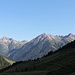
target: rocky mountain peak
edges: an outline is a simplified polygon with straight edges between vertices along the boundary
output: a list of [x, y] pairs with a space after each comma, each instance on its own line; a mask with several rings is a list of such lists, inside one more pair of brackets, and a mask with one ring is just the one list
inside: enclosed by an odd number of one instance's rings
[[75, 35], [71, 33], [69, 34], [63, 37], [67, 38], [70, 38], [74, 40], [75, 39]]
[[1, 42], [10, 42], [14, 39], [10, 38], [4, 37], [0, 39]]
[[45, 38], [51, 40], [56, 39], [56, 36], [54, 36], [50, 34], [42, 33], [44, 34], [39, 35], [43, 38]]
[[69, 34], [68, 35], [68, 36], [73, 37], [75, 36], [75, 35], [71, 33]]

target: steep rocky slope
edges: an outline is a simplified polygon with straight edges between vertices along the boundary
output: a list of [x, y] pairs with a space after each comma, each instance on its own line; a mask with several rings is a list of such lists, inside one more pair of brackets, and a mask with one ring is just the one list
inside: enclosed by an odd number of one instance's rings
[[64, 36], [55, 36], [48, 34], [44, 33], [40, 35], [35, 38], [27, 43], [19, 49], [11, 51], [13, 52], [11, 53], [10, 51], [9, 55], [10, 53], [9, 58], [10, 58], [16, 61], [23, 61], [21, 60], [25, 61], [23, 60], [28, 60], [40, 58], [47, 54], [47, 53], [51, 51], [55, 51], [63, 46], [68, 43], [74, 40], [75, 40], [75, 35], [71, 34]]

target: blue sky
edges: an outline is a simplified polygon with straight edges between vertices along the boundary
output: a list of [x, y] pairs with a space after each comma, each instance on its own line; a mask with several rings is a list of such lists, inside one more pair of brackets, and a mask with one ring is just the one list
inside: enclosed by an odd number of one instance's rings
[[45, 33], [56, 35], [65, 35], [69, 33], [71, 33], [75, 34], [75, 0], [0, 0], [0, 38], [4, 36], [9, 37], [11, 37], [17, 40], [21, 40], [25, 39], [26, 40], [30, 40], [40, 34]]

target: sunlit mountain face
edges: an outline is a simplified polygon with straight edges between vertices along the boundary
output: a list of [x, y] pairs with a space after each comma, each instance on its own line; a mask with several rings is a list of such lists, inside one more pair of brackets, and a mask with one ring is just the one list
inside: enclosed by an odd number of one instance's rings
[[11, 38], [4, 37], [0, 39], [0, 53], [1, 55], [6, 56], [6, 54], [10, 51], [14, 49], [18, 49], [22, 47], [26, 42], [27, 44], [27, 41], [23, 40], [25, 41], [17, 41]]
[[62, 47], [68, 43], [75, 40], [75, 35], [71, 34], [71, 33], [65, 36], [60, 36], [58, 35], [54, 36], [50, 34], [49, 34], [44, 33], [40, 35], [30, 41], [25, 44], [19, 49], [15, 49], [11, 51], [9, 51], [7, 55], [8, 55], [8, 57], [16, 61], [18, 61], [31, 60], [35, 59], [43, 57], [43, 56], [48, 54], [48, 52], [53, 51], [53, 52]]

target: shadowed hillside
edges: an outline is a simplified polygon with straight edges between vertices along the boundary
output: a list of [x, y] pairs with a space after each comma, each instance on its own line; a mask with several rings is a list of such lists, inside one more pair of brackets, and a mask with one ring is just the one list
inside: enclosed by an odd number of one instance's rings
[[49, 55], [43, 57], [43, 58], [32, 61], [18, 62], [13, 64], [13, 65], [2, 70], [0, 71], [6, 74], [3, 74], [3, 75], [7, 74], [8, 75], [11, 73], [14, 74], [12, 73], [17, 73], [17, 75], [21, 74], [22, 75], [26, 74], [27, 75], [39, 75], [37, 74], [42, 75], [74, 75], [75, 73], [74, 74], [75, 70], [75, 41], [73, 42], [72, 42], [68, 44], [62, 48], [57, 51], [53, 53], [49, 53]]

